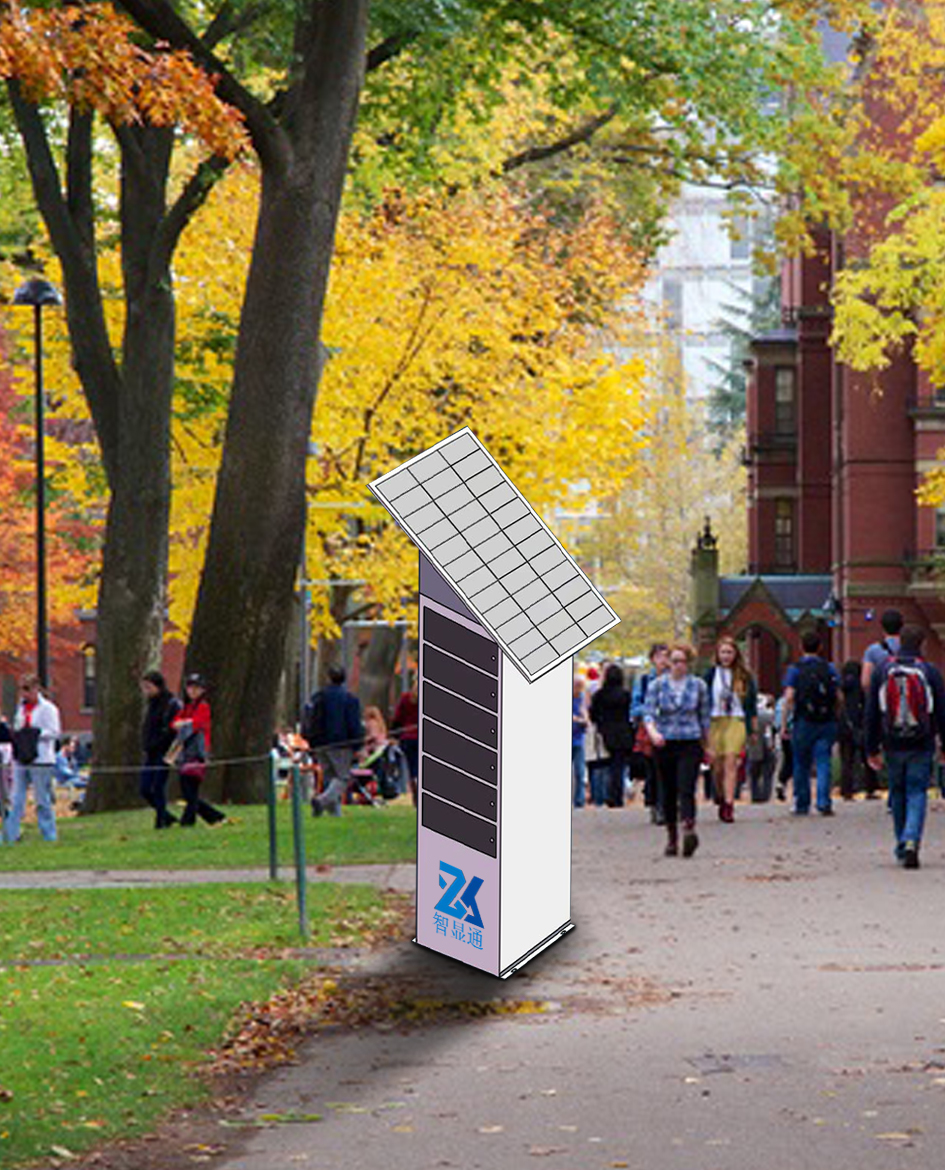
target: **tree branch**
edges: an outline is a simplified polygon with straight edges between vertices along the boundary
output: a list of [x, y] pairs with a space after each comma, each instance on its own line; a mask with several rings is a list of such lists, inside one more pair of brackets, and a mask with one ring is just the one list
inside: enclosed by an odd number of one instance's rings
[[90, 263], [94, 262], [95, 248], [93, 189], [92, 170], [92, 136], [94, 121], [93, 114], [79, 112], [74, 106], [70, 110], [66, 154], [66, 195], [68, 212], [83, 247], [86, 251]]
[[[34, 196], [60, 263], [66, 290], [66, 307], [74, 363], [90, 406], [107, 476], [111, 479], [117, 468], [118, 410], [121, 388], [121, 377], [108, 335], [94, 255], [86, 252], [81, 232], [74, 221], [63, 193], [59, 174], [38, 107], [23, 97], [18, 82], [9, 80], [8, 91], [18, 130], [25, 147]], [[78, 151], [81, 136], [78, 130], [71, 143], [72, 150]], [[72, 164], [79, 168], [78, 157], [73, 157]]]
[[233, 0], [226, 0], [211, 21], [200, 38], [203, 45], [207, 50], [212, 50], [222, 41], [251, 27], [267, 9], [271, 9], [273, 5], [262, 0], [257, 3], [249, 3], [241, 11], [236, 8]]
[[182, 233], [194, 215], [205, 202], [216, 183], [228, 169], [229, 161], [219, 156], [202, 161], [185, 185], [162, 221], [155, 240], [152, 254], [155, 262], [165, 270], [170, 264], [176, 247]]
[[419, 34], [414, 30], [392, 34], [369, 50], [365, 60], [365, 72], [369, 73], [379, 68], [387, 62], [397, 56], [407, 47], [416, 40]]
[[198, 65], [217, 79], [216, 89], [218, 96], [242, 114], [255, 149], [263, 165], [281, 170], [288, 167], [292, 154], [289, 139], [265, 106], [239, 82], [178, 14], [167, 0], [118, 0], [119, 4], [139, 26], [157, 40], [166, 42], [174, 48], [187, 51]]
[[506, 174], [529, 163], [537, 162], [567, 151], [576, 145], [587, 142], [604, 126], [614, 119], [619, 109], [618, 103], [614, 102], [603, 112], [588, 120], [570, 133], [552, 143], [528, 148], [506, 159], [502, 164], [501, 171]]

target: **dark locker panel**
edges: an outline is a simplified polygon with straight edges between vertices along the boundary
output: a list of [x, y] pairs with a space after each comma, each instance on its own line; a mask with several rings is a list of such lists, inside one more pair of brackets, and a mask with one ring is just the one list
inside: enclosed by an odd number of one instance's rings
[[498, 711], [498, 682], [497, 678], [486, 675], [429, 645], [424, 645], [422, 659], [422, 674], [425, 680], [429, 680], [457, 693], [475, 703], [494, 711]]
[[426, 718], [422, 718], [422, 751], [488, 782], [494, 784], [498, 783], [497, 753], [443, 727]]
[[421, 699], [422, 714], [493, 748], [497, 746], [498, 715], [488, 712], [424, 680]]
[[497, 826], [429, 795], [423, 795], [421, 806], [421, 822], [424, 827], [456, 841], [472, 849], [492, 857], [497, 855]]
[[480, 815], [496, 821], [498, 800], [497, 789], [463, 774], [430, 757], [424, 756], [421, 765], [421, 784], [423, 792], [431, 792]]
[[498, 676], [498, 646], [495, 642], [472, 631], [429, 608], [423, 610], [423, 639], [432, 642], [440, 648], [493, 675]]

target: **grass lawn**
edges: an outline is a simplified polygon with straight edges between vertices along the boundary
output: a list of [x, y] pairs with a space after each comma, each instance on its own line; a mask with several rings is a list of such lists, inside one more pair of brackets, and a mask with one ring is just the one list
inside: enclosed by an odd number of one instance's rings
[[[297, 945], [295, 901], [288, 886], [227, 885], [149, 890], [6, 891], [0, 921], [0, 1163], [4, 1168], [69, 1155], [111, 1138], [143, 1132], [172, 1107], [199, 1101], [209, 1090], [192, 1072], [208, 1050], [218, 1043], [242, 1002], [263, 999], [312, 968], [311, 963], [280, 956], [280, 948]], [[385, 903], [373, 888], [323, 884], [311, 895], [312, 946], [357, 940], [381, 920]], [[96, 956], [95, 962], [66, 958], [79, 955]], [[61, 965], [26, 965], [65, 959]], [[122, 961], [120, 955], [153, 956]]]
[[[24, 825], [22, 842], [14, 846], [0, 846], [0, 871], [71, 869], [184, 869], [268, 866], [268, 834], [266, 805], [224, 806], [230, 821], [211, 830], [201, 823], [185, 830], [177, 826], [158, 832], [153, 829], [153, 811], [144, 809], [58, 819], [59, 839], [54, 845], [40, 841], [35, 823]], [[342, 816], [315, 818], [305, 809], [306, 857], [308, 864], [340, 864], [409, 862], [416, 858], [416, 810], [403, 798], [382, 808], [352, 806], [344, 808]], [[277, 815], [280, 864], [289, 865], [293, 862], [290, 802], [279, 801]]]

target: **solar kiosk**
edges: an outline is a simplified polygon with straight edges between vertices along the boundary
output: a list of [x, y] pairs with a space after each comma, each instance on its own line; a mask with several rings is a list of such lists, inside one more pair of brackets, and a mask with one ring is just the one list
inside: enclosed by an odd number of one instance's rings
[[370, 489], [419, 549], [419, 749], [417, 893], [417, 943], [504, 978], [574, 927], [570, 915], [571, 823], [571, 717], [573, 653], [618, 622], [617, 615], [467, 426], [371, 483]]

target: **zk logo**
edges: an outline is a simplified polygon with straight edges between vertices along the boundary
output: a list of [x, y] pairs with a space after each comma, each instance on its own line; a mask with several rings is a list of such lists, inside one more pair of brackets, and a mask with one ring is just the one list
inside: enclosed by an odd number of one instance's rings
[[452, 883], [436, 904], [435, 910], [467, 922], [476, 927], [484, 927], [476, 902], [476, 897], [483, 883], [483, 879], [472, 876], [467, 886], [464, 871], [441, 860], [440, 864], [439, 885], [442, 890], [448, 885], [444, 873], [452, 877]]

